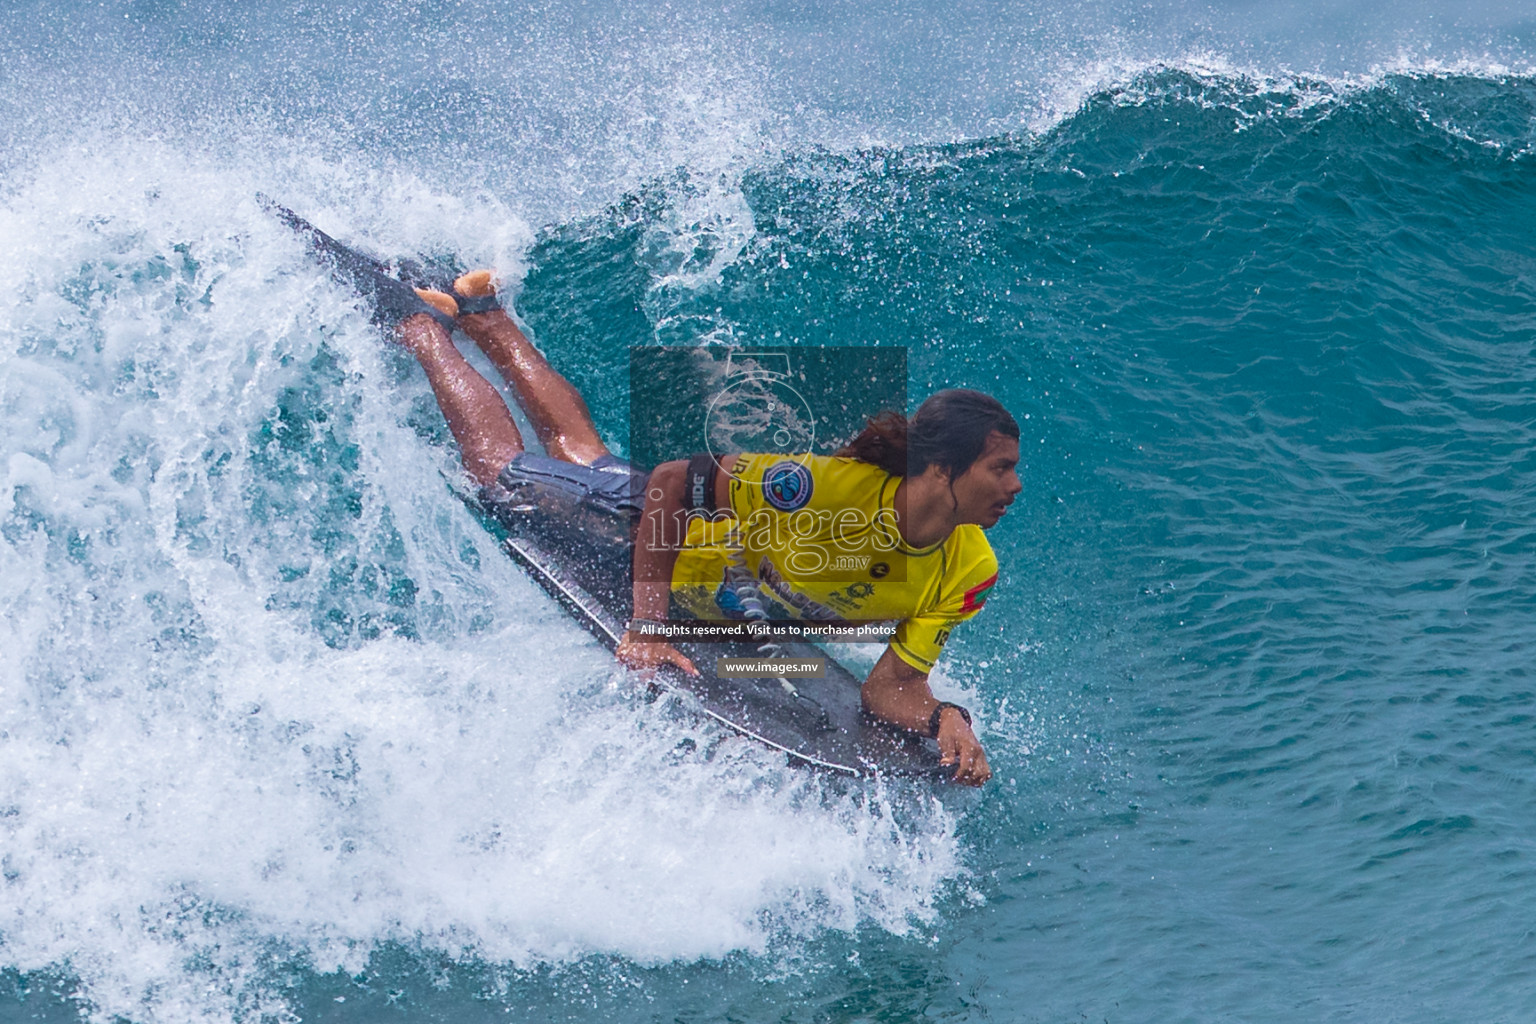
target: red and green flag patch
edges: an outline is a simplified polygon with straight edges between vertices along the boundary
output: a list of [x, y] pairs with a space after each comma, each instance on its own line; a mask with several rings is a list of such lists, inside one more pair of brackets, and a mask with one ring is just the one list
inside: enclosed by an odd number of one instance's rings
[[962, 607], [963, 612], [975, 611], [983, 606], [991, 590], [997, 582], [997, 575], [995, 572], [992, 576], [964, 592], [964, 599]]

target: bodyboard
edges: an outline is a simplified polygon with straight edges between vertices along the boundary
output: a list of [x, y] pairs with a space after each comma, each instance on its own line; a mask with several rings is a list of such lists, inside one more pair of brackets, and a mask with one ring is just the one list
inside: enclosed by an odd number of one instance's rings
[[[860, 680], [822, 649], [807, 643], [775, 643], [773, 657], [801, 660], [819, 658], [825, 662], [824, 678], [725, 678], [716, 671], [718, 658], [764, 658], [755, 643], [675, 643], [701, 672], [697, 677], [669, 668], [658, 670], [650, 685], [684, 695], [701, 715], [786, 756], [795, 764], [851, 775], [948, 776], [954, 769], [941, 765], [936, 743], [867, 717], [860, 707]], [[616, 648], [629, 613], [632, 549], [628, 540], [629, 525], [605, 510], [580, 507], [572, 497], [568, 508], [556, 501], [534, 500], [508, 506], [493, 518], [508, 532], [503, 549], [571, 616], [609, 650]], [[339, 242], [287, 208], [261, 196], [263, 205], [305, 240], [311, 252], [370, 302], [378, 303], [381, 278], [398, 285], [385, 263]]]
[[[725, 678], [717, 672], [718, 658], [765, 658], [752, 643], [678, 643], [674, 645], [693, 662], [700, 674], [694, 677], [670, 667], [657, 670], [652, 684], [664, 690], [688, 694], [703, 715], [744, 736], [783, 753], [800, 765], [854, 775], [937, 776], [951, 774], [954, 768], [940, 765], [936, 743], [869, 718], [860, 707], [860, 679], [820, 648], [804, 642], [776, 643], [773, 657], [800, 660], [816, 658], [825, 662], [825, 675], [820, 678]], [[517, 530], [504, 542], [508, 554], [610, 651], [615, 648], [624, 629], [628, 602], [605, 601], [597, 594], [622, 592], [621, 587], [601, 584], [588, 589], [581, 577], [594, 568], [605, 573], [613, 567], [590, 567], [557, 553], [559, 548], [539, 543], [537, 523], [530, 522], [525, 529]], [[616, 561], [629, 552], [628, 547], [608, 553]]]

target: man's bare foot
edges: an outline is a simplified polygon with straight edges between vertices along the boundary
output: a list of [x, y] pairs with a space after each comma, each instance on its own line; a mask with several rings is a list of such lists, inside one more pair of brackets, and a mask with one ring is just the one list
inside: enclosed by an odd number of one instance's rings
[[415, 288], [415, 292], [422, 300], [447, 316], [458, 317], [461, 312], [459, 300], [494, 296], [496, 292], [493, 272], [489, 270], [475, 270], [459, 276], [452, 284], [452, 294], [433, 289]]
[[486, 269], [482, 269], [468, 272], [456, 279], [453, 286], [456, 293], [466, 297], [483, 297], [495, 294], [496, 290], [493, 271]]
[[447, 316], [456, 317], [460, 314], [456, 300], [451, 296], [443, 292], [431, 289], [415, 288], [415, 293], [425, 302]]

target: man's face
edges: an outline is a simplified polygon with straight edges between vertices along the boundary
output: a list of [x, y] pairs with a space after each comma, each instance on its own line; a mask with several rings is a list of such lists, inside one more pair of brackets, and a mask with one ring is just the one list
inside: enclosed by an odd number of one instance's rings
[[956, 499], [961, 522], [977, 524], [985, 528], [995, 525], [1023, 487], [1016, 471], [1020, 456], [1018, 441], [993, 430], [989, 435], [981, 456], [962, 474], [953, 480], [953, 492]]

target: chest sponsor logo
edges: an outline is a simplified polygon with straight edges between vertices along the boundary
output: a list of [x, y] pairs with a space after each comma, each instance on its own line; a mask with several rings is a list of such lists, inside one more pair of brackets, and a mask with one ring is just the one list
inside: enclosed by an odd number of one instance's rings
[[794, 511], [804, 507], [810, 500], [813, 488], [813, 481], [810, 473], [804, 465], [790, 461], [782, 461], [769, 468], [764, 476], [764, 498], [771, 506], [781, 511]]
[[890, 565], [886, 562], [875, 562], [875, 563], [869, 567], [869, 573], [872, 578], [879, 579], [886, 577], [890, 571]]

